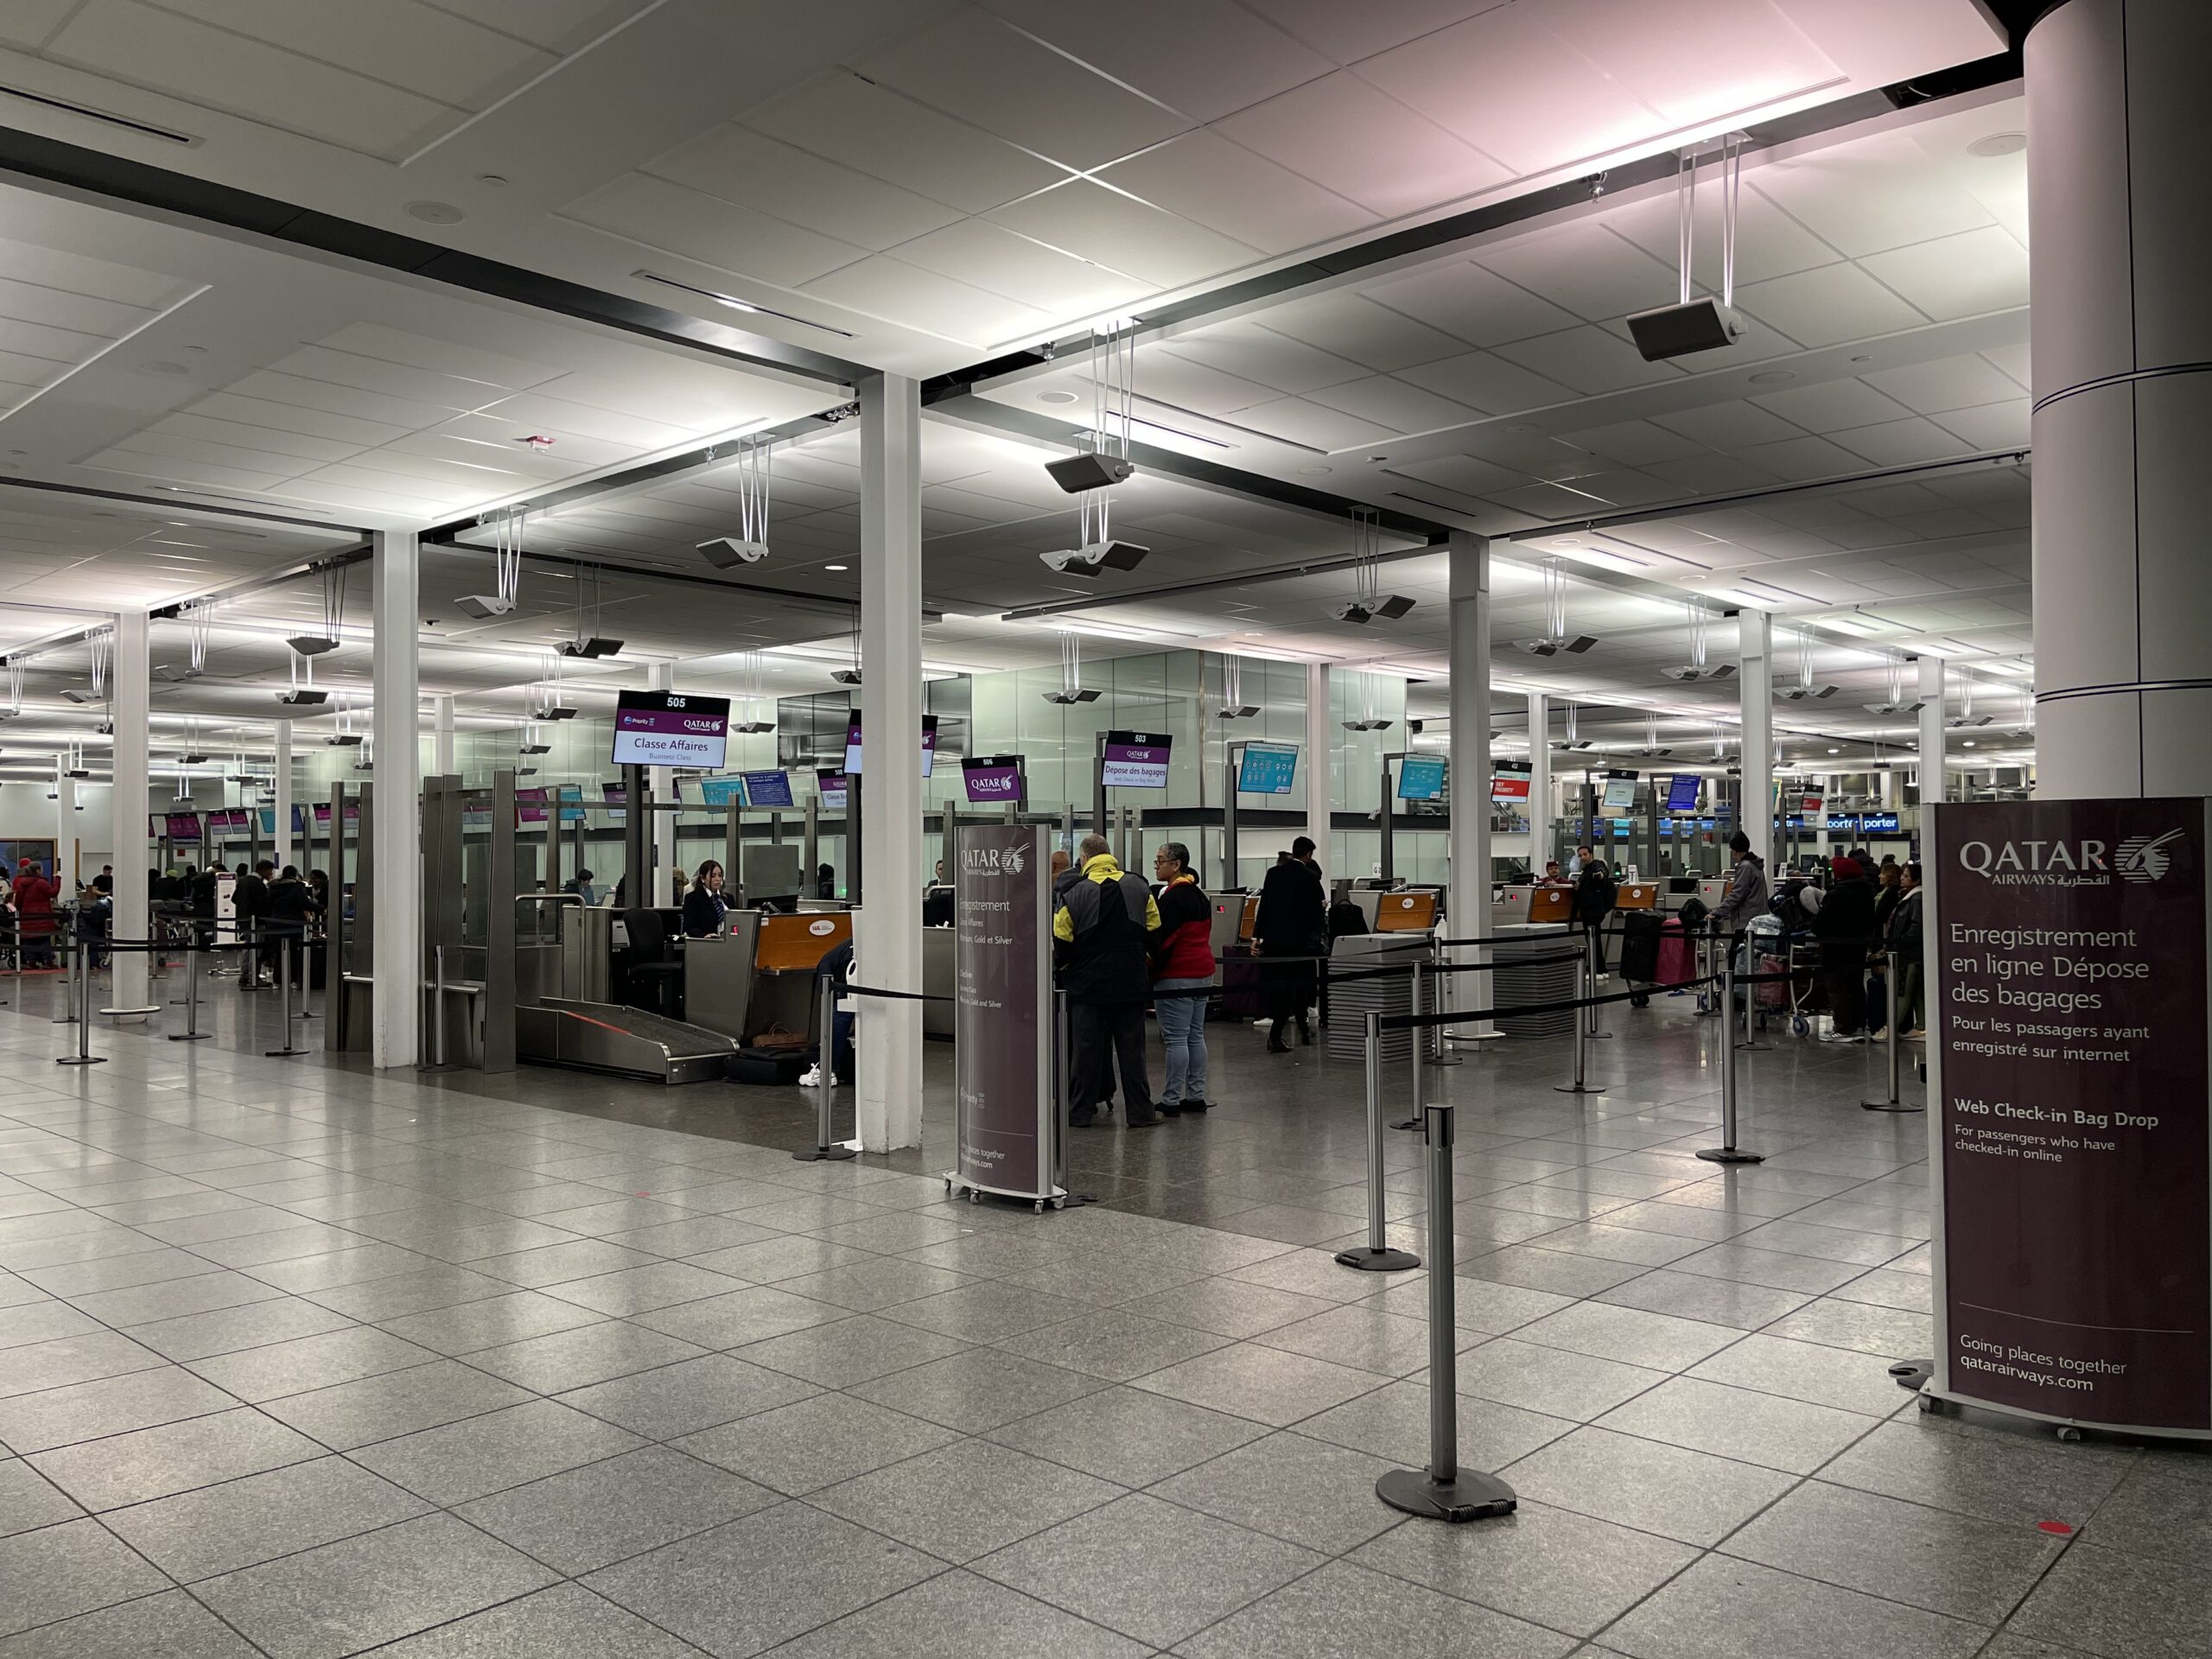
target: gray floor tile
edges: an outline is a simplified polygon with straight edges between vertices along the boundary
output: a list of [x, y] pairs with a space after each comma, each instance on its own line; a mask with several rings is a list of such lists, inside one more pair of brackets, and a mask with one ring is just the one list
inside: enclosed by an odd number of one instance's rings
[[2082, 1534], [2082, 1541], [2100, 1547], [2185, 1564], [2201, 1562], [2212, 1555], [2212, 1483], [2170, 1478], [2158, 1465], [2139, 1465], [2098, 1510]]
[[1876, 1357], [1755, 1333], [1691, 1369], [1686, 1375], [1884, 1418], [1903, 1409], [1910, 1399], [1888, 1374], [1885, 1362]]
[[839, 1266], [868, 1259], [872, 1253], [803, 1235], [789, 1235], [691, 1256], [691, 1264], [757, 1284], [775, 1284]]
[[1226, 1345], [1228, 1338], [1187, 1326], [1143, 1317], [1125, 1307], [1080, 1310], [1080, 1316], [1001, 1339], [997, 1344], [1007, 1351], [1109, 1381], [1126, 1382]]
[[454, 1357], [600, 1322], [606, 1316], [595, 1311], [535, 1291], [511, 1289], [504, 1295], [378, 1321], [383, 1330], [436, 1352]]
[[525, 1390], [451, 1360], [435, 1363], [268, 1402], [263, 1410], [335, 1450], [345, 1451], [524, 1402], [531, 1397]]
[[[1001, 1341], [1093, 1313], [1085, 1305], [1011, 1284], [988, 1281], [969, 1282], [938, 1294], [884, 1306], [884, 1317], [972, 1344]], [[819, 1295], [805, 1287], [822, 1277], [789, 1281], [787, 1287], [802, 1294]]]
[[1511, 1516], [1462, 1526], [1402, 1525], [1352, 1553], [1350, 1559], [1361, 1566], [1577, 1635], [1592, 1635], [1699, 1557], [1696, 1548], [1643, 1532], [1523, 1499]]
[[2013, 1630], [2111, 1659], [2197, 1659], [2212, 1649], [2212, 1599], [2206, 1596], [2201, 1562], [2184, 1567], [2076, 1543], [2041, 1583], [2011, 1624]]
[[243, 1400], [255, 1403], [431, 1363], [439, 1358], [434, 1352], [372, 1326], [348, 1325], [345, 1328], [194, 1361], [188, 1368]]
[[1980, 1430], [1923, 1416], [1886, 1424], [1823, 1468], [1822, 1479], [1962, 1514], [2032, 1526], [2042, 1520], [2056, 1520], [2078, 1528], [2087, 1522], [2130, 1470], [2129, 1454], [2099, 1446], [2065, 1446], [2019, 1435]]
[[1180, 1645], [1176, 1651], [1192, 1659], [1559, 1659], [1575, 1646], [1573, 1639], [1472, 1603], [1455, 1599], [1339, 1560], [1269, 1594]]
[[276, 1659], [333, 1659], [428, 1629], [541, 1587], [555, 1579], [547, 1569], [448, 1515], [431, 1515], [206, 1580], [194, 1592], [219, 1616]]
[[80, 1507], [39, 1473], [29, 1463], [11, 1458], [0, 1463], [0, 1538], [73, 1519], [82, 1513]]
[[109, 1513], [105, 1523], [142, 1554], [182, 1583], [226, 1573], [422, 1515], [429, 1508], [423, 1501], [343, 1458], [324, 1457]]
[[652, 1264], [658, 1258], [645, 1252], [627, 1249], [598, 1239], [582, 1239], [572, 1243], [547, 1245], [509, 1255], [480, 1259], [472, 1264], [472, 1270], [530, 1288], [544, 1288], [567, 1281]]
[[448, 1506], [637, 1448], [643, 1442], [626, 1431], [550, 1401], [540, 1400], [385, 1441], [353, 1453], [355, 1459], [395, 1483], [440, 1505]]
[[781, 1496], [711, 1465], [667, 1448], [650, 1446], [501, 1491], [463, 1505], [457, 1511], [463, 1518], [568, 1576], [585, 1573], [781, 1502]]
[[1596, 1420], [1601, 1427], [1796, 1474], [1808, 1475], [1877, 1427], [1878, 1420], [1822, 1406], [1688, 1377], [1675, 1377]]
[[1579, 1355], [1509, 1337], [1491, 1339], [1457, 1357], [1459, 1392], [1552, 1416], [1588, 1421], [1665, 1380], [1667, 1373], [1592, 1356]]
[[1889, 1268], [1872, 1269], [1832, 1293], [1837, 1300], [1863, 1302], [1924, 1315], [1930, 1312], [1932, 1284], [1927, 1273]]
[[1267, 1287], [1240, 1279], [1209, 1275], [1162, 1289], [1149, 1291], [1119, 1305], [1122, 1310], [1139, 1316], [1185, 1325], [1233, 1338], [1248, 1338], [1338, 1306], [1337, 1300]]
[[1867, 1270], [1862, 1264], [1824, 1260], [1735, 1242], [1713, 1247], [1669, 1264], [1669, 1272], [1738, 1281], [1749, 1284], [1813, 1295], [1828, 1293]]
[[1387, 1287], [1375, 1281], [1382, 1276], [1351, 1272], [1336, 1263], [1331, 1252], [1316, 1249], [1298, 1249], [1262, 1260], [1252, 1265], [1231, 1269], [1224, 1276], [1235, 1281], [1334, 1302], [1354, 1301], [1378, 1293]]
[[1341, 1306], [1255, 1338], [1255, 1344], [1385, 1376], [1402, 1376], [1419, 1370], [1429, 1362], [1427, 1320], [1392, 1312], [1382, 1306], [1382, 1297]]
[[588, 1587], [721, 1659], [744, 1659], [912, 1585], [941, 1569], [932, 1559], [803, 1504], [785, 1503], [733, 1522], [592, 1575]]
[[186, 1362], [345, 1328], [353, 1323], [343, 1315], [300, 1298], [287, 1297], [134, 1325], [130, 1332], [133, 1338], [178, 1362]]
[[259, 1659], [258, 1651], [181, 1591], [173, 1590], [85, 1614], [0, 1641], [0, 1659]]
[[723, 1354], [709, 1354], [569, 1391], [558, 1396], [562, 1402], [654, 1440], [673, 1439], [805, 1398], [817, 1391], [814, 1385]]
[[979, 1433], [1104, 1388], [1099, 1378], [989, 1348], [964, 1351], [856, 1385], [849, 1390], [855, 1395], [966, 1433]]
[[1599, 1294], [1596, 1300], [1746, 1331], [1757, 1329], [1805, 1305], [1811, 1298], [1804, 1293], [1773, 1289], [1734, 1280], [1701, 1276], [1662, 1268]]
[[959, 1437], [951, 1430], [845, 1395], [823, 1394], [673, 1441], [675, 1447], [784, 1493], [799, 1495], [941, 1446]]
[[99, 1332], [42, 1342], [0, 1351], [0, 1399], [162, 1366], [167, 1363], [162, 1356], [119, 1332]]
[[544, 1294], [611, 1316], [623, 1316], [698, 1300], [742, 1287], [737, 1281], [686, 1263], [676, 1262], [658, 1262], [545, 1286]]
[[[776, 1232], [732, 1215], [697, 1214], [685, 1211], [679, 1218], [607, 1235], [607, 1242], [665, 1257], [690, 1257], [773, 1238]], [[673, 1206], [678, 1195], [671, 1194], [668, 1200]]]
[[1248, 1443], [1268, 1432], [1258, 1423], [1141, 1391], [1116, 1387], [987, 1431], [988, 1439], [1125, 1486], [1144, 1486]]
[[1650, 1265], [1620, 1262], [1529, 1245], [1516, 1245], [1459, 1260], [1457, 1269], [1461, 1275], [1574, 1298], [1588, 1296], [1639, 1275]]
[[89, 1518], [0, 1538], [0, 1636], [26, 1630], [170, 1587], [166, 1577]]
[[696, 1659], [699, 1650], [577, 1585], [563, 1583], [377, 1649], [378, 1659]]
[[384, 1321], [516, 1294], [512, 1284], [464, 1268], [440, 1263], [320, 1288], [302, 1287], [299, 1293], [321, 1304], [362, 1321]]
[[73, 1297], [73, 1305], [107, 1325], [121, 1327], [273, 1299], [283, 1294], [275, 1287], [240, 1274], [225, 1271]]
[[1932, 1321], [1927, 1314], [1824, 1297], [1777, 1320], [1766, 1328], [1766, 1335], [1821, 1344], [1889, 1359], [1927, 1356], [1933, 1345]]
[[[857, 1314], [750, 1344], [739, 1351], [740, 1357], [830, 1388], [849, 1388], [962, 1351], [964, 1344], [934, 1333], [866, 1314]], [[784, 1294], [762, 1291], [738, 1293], [743, 1295]]]
[[964, 1440], [814, 1492], [807, 1502], [948, 1561], [963, 1564], [1122, 1496], [1120, 1486], [985, 1440]]
[[1510, 1484], [1533, 1500], [1688, 1543], [1712, 1546], [1792, 1486], [1793, 1479], [1777, 1472], [1596, 1428], [1583, 1428], [1541, 1449], [1503, 1471]]
[[1984, 1624], [1995, 1624], [2011, 1613], [2064, 1548], [2059, 1540], [2027, 1527], [1983, 1521], [1814, 1481], [1796, 1488], [1726, 1540], [1726, 1553], [1807, 1577]]
[[1519, 1329], [1514, 1339], [1662, 1370], [1682, 1370], [1738, 1339], [1739, 1332], [1731, 1328], [1628, 1306], [1586, 1301]]
[[956, 1571], [933, 1578], [798, 1638], [777, 1650], [777, 1659], [880, 1659], [893, 1653], [904, 1659], [1032, 1659], [1042, 1653], [1061, 1659], [1141, 1659], [1151, 1649], [968, 1572]]
[[63, 1300], [53, 1300], [17, 1305], [8, 1309], [7, 1318], [0, 1322], [0, 1350], [97, 1332], [105, 1328], [97, 1320]]
[[[1401, 1382], [1300, 1421], [1299, 1433], [1368, 1452], [1402, 1466], [1424, 1466], [1429, 1446], [1429, 1390], [1425, 1382]], [[1494, 1471], [1574, 1429], [1577, 1423], [1464, 1395], [1458, 1396], [1456, 1412], [1460, 1462], [1465, 1466]]]
[[969, 1281], [963, 1274], [891, 1256], [876, 1256], [784, 1281], [781, 1289], [855, 1312], [871, 1313], [954, 1290]]
[[1132, 1495], [982, 1559], [973, 1570], [1018, 1590], [1156, 1647], [1173, 1645], [1321, 1564], [1324, 1558], [1306, 1549], [1141, 1495]]
[[1141, 1378], [1136, 1387], [1281, 1428], [1375, 1389], [1385, 1381], [1376, 1374], [1251, 1344], [1239, 1344], [1201, 1356]]
[[316, 1457], [323, 1451], [313, 1440], [249, 1408], [241, 1408], [34, 1454], [32, 1460], [40, 1471], [89, 1510], [98, 1511], [143, 1502]]
[[1991, 1632], [1985, 1628], [1722, 1556], [1705, 1557], [1605, 1631], [1603, 1644], [1634, 1659], [1863, 1659], [1878, 1653], [1886, 1659], [1965, 1659], [1976, 1653]]
[[1330, 1555], [1341, 1554], [1396, 1524], [1402, 1516], [1375, 1496], [1376, 1481], [1397, 1465], [1389, 1459], [1281, 1431], [1165, 1480], [1151, 1489], [1151, 1495]]
[[222, 1390], [181, 1368], [166, 1366], [0, 1400], [0, 1443], [25, 1454], [232, 1408], [237, 1402]]
[[626, 1320], [604, 1321], [475, 1352], [467, 1357], [470, 1365], [540, 1393], [563, 1391], [702, 1356], [705, 1349]]

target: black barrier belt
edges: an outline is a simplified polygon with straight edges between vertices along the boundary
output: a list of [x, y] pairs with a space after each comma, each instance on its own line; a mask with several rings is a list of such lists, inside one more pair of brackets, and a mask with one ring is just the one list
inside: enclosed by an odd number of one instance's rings
[[837, 995], [898, 1001], [950, 1002], [956, 1000], [954, 996], [938, 994], [913, 993], [886, 988], [868, 987], [848, 983], [838, 987]]
[[[1649, 995], [1643, 991], [1630, 991], [1599, 996], [1465, 1012], [1454, 1011], [1381, 1016], [1377, 1028], [1383, 1030], [1407, 1030], [1496, 1019], [1518, 1018], [1625, 1001]], [[1680, 986], [1668, 988], [1688, 988], [1704, 984], [1720, 982], [1721, 975], [1681, 982]]]
[[[1508, 944], [1526, 943], [1532, 935], [1522, 934], [1512, 936], [1497, 936], [1486, 938], [1438, 938], [1433, 943], [1446, 948], [1476, 947]], [[1554, 924], [1532, 924], [1538, 926], [1554, 927], [1569, 933], [1583, 930], [1584, 925], [1575, 919]]]

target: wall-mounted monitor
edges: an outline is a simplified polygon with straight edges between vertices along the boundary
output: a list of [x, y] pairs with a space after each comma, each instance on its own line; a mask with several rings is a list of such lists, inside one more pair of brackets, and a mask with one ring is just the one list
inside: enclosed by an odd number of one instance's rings
[[968, 802], [974, 804], [1020, 804], [1024, 798], [1024, 757], [1015, 754], [963, 758], [961, 764], [964, 795]]
[[725, 764], [730, 700], [689, 693], [624, 690], [618, 694], [611, 761], [617, 766], [689, 766], [717, 769]]
[[1671, 813], [1694, 813], [1698, 810], [1703, 781], [1698, 774], [1675, 774], [1670, 778], [1665, 810]]
[[795, 804], [790, 774], [781, 770], [749, 771], [740, 774], [743, 785], [746, 804], [755, 808], [792, 808]]
[[202, 828], [200, 816], [195, 812], [171, 812], [165, 815], [166, 834], [172, 845], [177, 847], [199, 845], [201, 838]]
[[1166, 788], [1173, 736], [1127, 730], [1109, 730], [1105, 736], [1100, 777], [1105, 787]]
[[1396, 795], [1398, 799], [1408, 801], [1433, 801], [1442, 798], [1446, 784], [1447, 763], [1444, 758], [1432, 756], [1407, 756], [1400, 761]]
[[1532, 763], [1506, 760], [1495, 763], [1491, 798], [1495, 804], [1520, 805], [1529, 801], [1532, 786]]
[[1240, 793], [1267, 795], [1287, 795], [1293, 789], [1299, 752], [1296, 745], [1247, 743], [1241, 753], [1236, 786]]
[[582, 822], [586, 815], [582, 804], [582, 788], [581, 785], [558, 785], [556, 798], [561, 804], [558, 815], [561, 823]]
[[747, 803], [742, 779], [737, 775], [704, 777], [696, 780], [702, 805], [709, 808], [724, 808], [734, 804], [741, 807]]
[[1634, 806], [1638, 774], [1635, 771], [1609, 770], [1604, 776], [1601, 800], [1602, 809], [1610, 815], [1630, 810]]
[[842, 815], [847, 812], [849, 797], [847, 774], [834, 772], [816, 772], [817, 789], [820, 800], [820, 809], [823, 812]]
[[[862, 716], [859, 710], [854, 710], [849, 715], [843, 772], [848, 775], [858, 775], [863, 772]], [[926, 779], [931, 776], [938, 734], [938, 716], [925, 714], [920, 720], [922, 777]]]
[[550, 791], [544, 787], [519, 788], [516, 791], [518, 824], [525, 825], [544, 825], [548, 820], [547, 804], [550, 798]]

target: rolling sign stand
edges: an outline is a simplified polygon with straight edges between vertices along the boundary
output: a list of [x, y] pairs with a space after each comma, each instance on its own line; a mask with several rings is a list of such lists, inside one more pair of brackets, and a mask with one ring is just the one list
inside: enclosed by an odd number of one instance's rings
[[957, 995], [955, 1018], [957, 1166], [944, 1176], [948, 1192], [965, 1192], [974, 1202], [987, 1194], [1029, 1201], [1039, 1211], [1064, 1205], [1065, 1193], [1054, 1179], [1056, 1141], [1052, 1001], [1047, 945], [1050, 899], [1048, 832], [1034, 824], [963, 826], [955, 857]]

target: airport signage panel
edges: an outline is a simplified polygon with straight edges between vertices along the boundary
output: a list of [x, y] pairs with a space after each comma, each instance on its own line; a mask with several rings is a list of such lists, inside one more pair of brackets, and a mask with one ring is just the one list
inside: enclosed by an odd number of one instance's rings
[[956, 869], [956, 1166], [947, 1179], [961, 1187], [1041, 1202], [1058, 1195], [1052, 1180], [1053, 1111], [1049, 930], [1051, 925], [1047, 831], [1039, 825], [963, 826], [958, 834]]
[[624, 690], [619, 693], [614, 722], [612, 761], [616, 766], [686, 766], [716, 769], [725, 765], [730, 700], [689, 693]]
[[1172, 747], [1172, 735], [1122, 730], [1109, 730], [1105, 735], [1101, 767], [1101, 782], [1107, 787], [1166, 788]]

